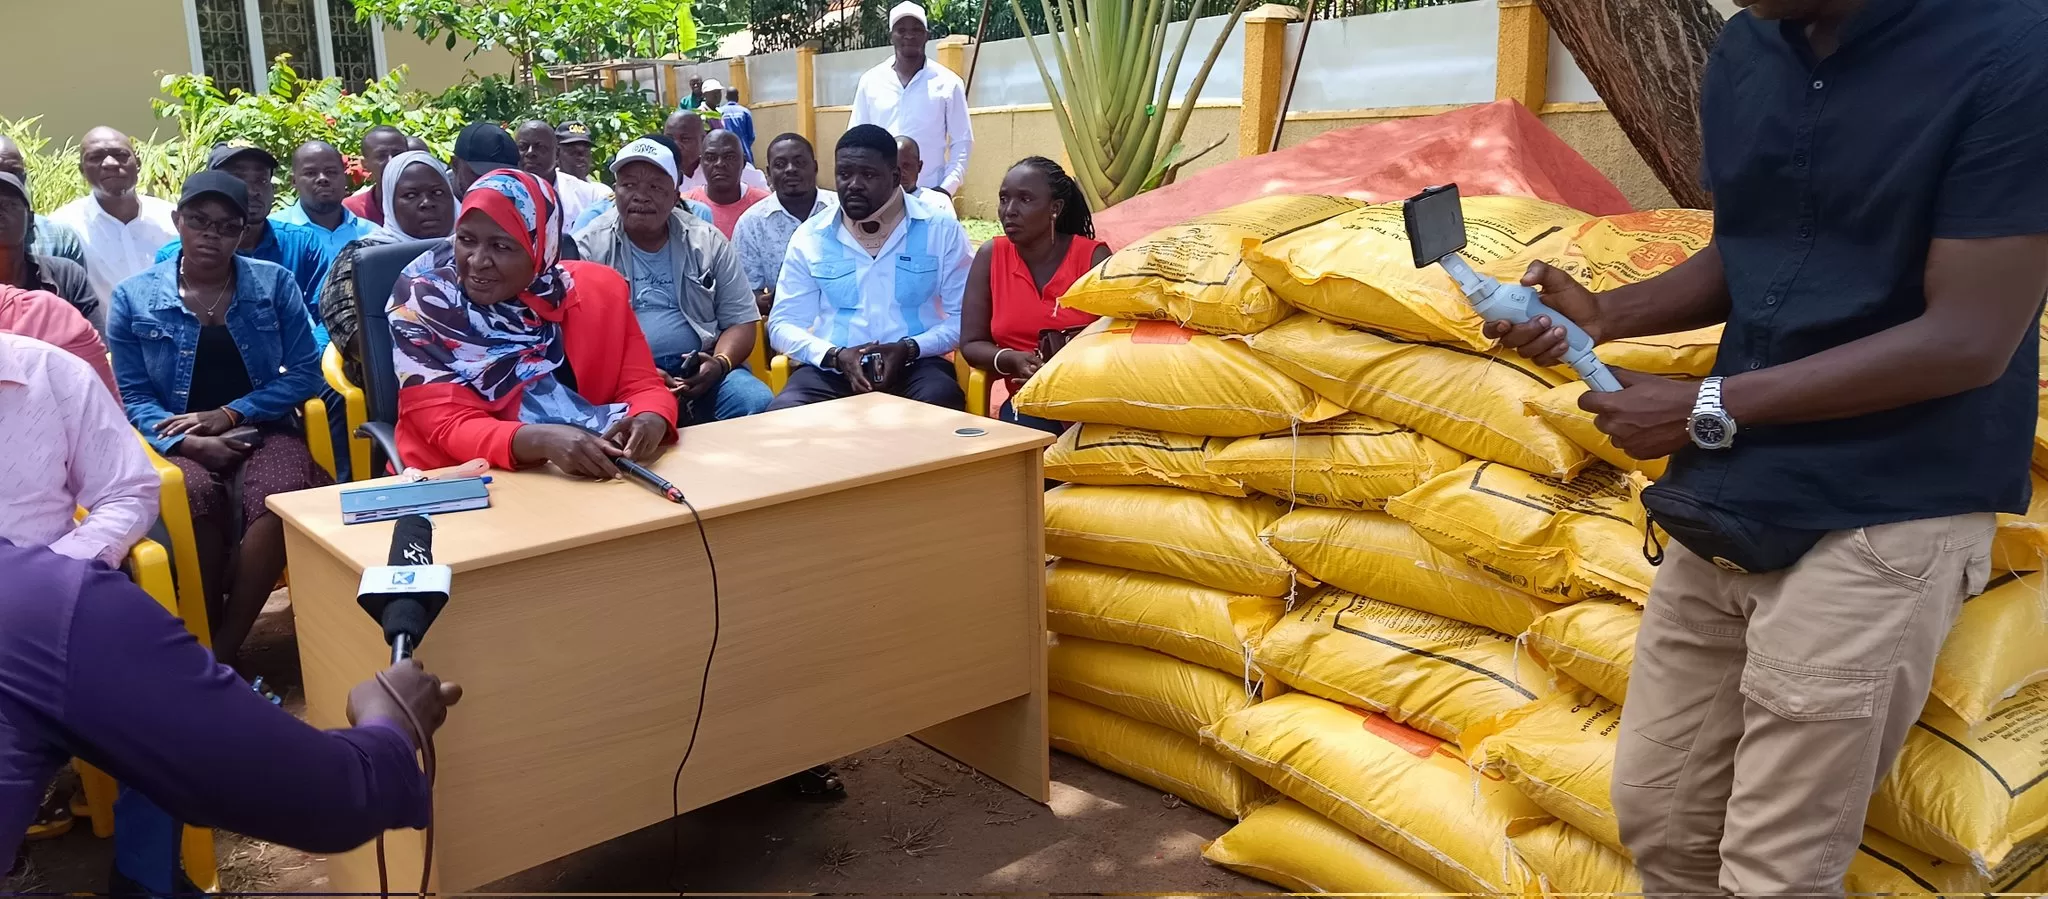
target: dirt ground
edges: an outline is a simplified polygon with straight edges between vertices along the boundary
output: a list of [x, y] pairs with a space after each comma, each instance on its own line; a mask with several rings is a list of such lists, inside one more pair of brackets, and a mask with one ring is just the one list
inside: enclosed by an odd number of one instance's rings
[[[913, 741], [899, 739], [836, 763], [848, 794], [842, 801], [820, 803], [796, 797], [770, 785], [579, 852], [483, 888], [505, 893], [685, 892], [700, 893], [812, 892], [971, 895], [981, 893], [1266, 893], [1274, 888], [1203, 863], [1199, 849], [1226, 830], [1230, 822], [1085, 762], [1054, 753], [1051, 807], [1041, 806]], [[251, 893], [319, 892], [328, 888], [322, 858], [224, 833], [217, 840], [224, 890]], [[83, 820], [70, 835], [27, 847], [28, 871], [5, 886], [8, 891], [103, 891], [111, 858], [111, 840], [95, 839]], [[268, 608], [244, 656], [297, 708], [301, 699], [288, 602], [281, 591]]]

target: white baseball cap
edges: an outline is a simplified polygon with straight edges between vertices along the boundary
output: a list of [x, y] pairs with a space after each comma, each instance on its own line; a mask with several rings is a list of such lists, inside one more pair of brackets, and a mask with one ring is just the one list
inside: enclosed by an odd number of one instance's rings
[[919, 4], [910, 0], [905, 0], [891, 9], [888, 21], [889, 27], [893, 28], [897, 21], [906, 17], [916, 18], [920, 23], [928, 23], [925, 9]]
[[701, 89], [705, 91], [724, 90], [724, 85], [719, 81], [715, 79], [707, 79], [702, 82]]
[[678, 179], [677, 166], [673, 152], [666, 146], [649, 138], [642, 137], [622, 146], [608, 168], [616, 176], [627, 163], [642, 161], [657, 165], [674, 180]]

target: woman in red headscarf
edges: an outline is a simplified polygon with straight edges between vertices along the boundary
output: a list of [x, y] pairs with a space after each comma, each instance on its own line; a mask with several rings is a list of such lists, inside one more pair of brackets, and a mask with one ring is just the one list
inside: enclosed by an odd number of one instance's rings
[[478, 180], [465, 195], [450, 243], [433, 257], [430, 269], [402, 278], [388, 310], [400, 387], [397, 438], [406, 465], [419, 468], [443, 467], [479, 457], [507, 470], [550, 461], [572, 477], [617, 478], [613, 456], [649, 462], [675, 437], [676, 402], [665, 386], [631, 308], [628, 282], [602, 264], [559, 260], [561, 213], [553, 189], [526, 172], [499, 169]]

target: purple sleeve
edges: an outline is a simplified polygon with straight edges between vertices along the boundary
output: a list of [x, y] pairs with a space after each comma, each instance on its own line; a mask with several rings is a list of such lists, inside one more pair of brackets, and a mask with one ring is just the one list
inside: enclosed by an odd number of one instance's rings
[[200, 826], [222, 828], [316, 853], [340, 852], [359, 846], [386, 829], [421, 828], [429, 822], [429, 789], [406, 734], [386, 721], [338, 731], [319, 731], [269, 703], [213, 658], [177, 621], [115, 573], [87, 575], [69, 634], [69, 670], [62, 720], [78, 755], [146, 794], [176, 818]]

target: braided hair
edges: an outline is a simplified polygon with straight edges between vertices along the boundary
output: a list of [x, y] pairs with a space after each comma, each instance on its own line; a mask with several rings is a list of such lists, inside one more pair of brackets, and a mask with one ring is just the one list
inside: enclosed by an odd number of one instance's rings
[[1054, 223], [1054, 232], [1093, 238], [1095, 234], [1091, 211], [1078, 185], [1057, 162], [1041, 156], [1029, 156], [1015, 163], [1012, 168], [1030, 167], [1040, 172], [1048, 183], [1053, 199], [1062, 201], [1062, 207]]

